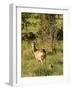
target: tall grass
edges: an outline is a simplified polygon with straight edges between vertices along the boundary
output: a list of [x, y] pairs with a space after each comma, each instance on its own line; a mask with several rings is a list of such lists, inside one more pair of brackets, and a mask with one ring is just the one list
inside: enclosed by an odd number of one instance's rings
[[[46, 60], [46, 65], [44, 61], [43, 60], [43, 64], [40, 63], [36, 61], [36, 60], [32, 51], [31, 44], [31, 43], [26, 41], [22, 41], [21, 46], [21, 56], [22, 54], [21, 59], [22, 57], [21, 62], [21, 76], [24, 77], [39, 76], [47, 76], [51, 75], [49, 76], [59, 75], [63, 75], [63, 42], [62, 41], [58, 41], [57, 43], [57, 47], [56, 48], [57, 52], [55, 53], [47, 53]], [[51, 48], [47, 46], [49, 45], [44, 43], [41, 44], [42, 43], [35, 45], [39, 48], [44, 48], [48, 51], [46, 52], [50, 52], [48, 50]], [[53, 66], [51, 69], [50, 65], [54, 65]]]

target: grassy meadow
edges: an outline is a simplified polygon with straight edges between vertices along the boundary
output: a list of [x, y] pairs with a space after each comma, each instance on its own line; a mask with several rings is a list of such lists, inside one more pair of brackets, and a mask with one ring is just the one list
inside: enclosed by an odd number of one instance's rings
[[[27, 77], [32, 76], [41, 76], [54, 75], [52, 76], [57, 75], [63, 75], [63, 52], [62, 48], [63, 46], [62, 41], [60, 41], [57, 43], [57, 47], [55, 48], [57, 48], [57, 52], [55, 53], [47, 53], [46, 62], [46, 66], [45, 63], [41, 64], [38, 62], [37, 62], [35, 58], [31, 47], [31, 43], [27, 42], [24, 42], [23, 40], [22, 45], [22, 59], [21, 66], [22, 64], [21, 69], [22, 67], [21, 72], [22, 77], [27, 76], [25, 77], [29, 76]], [[50, 66], [51, 63], [53, 66], [52, 70], [49, 66]], [[41, 45], [43, 46], [42, 47], [46, 44], [42, 44], [38, 46], [39, 47], [41, 48]], [[50, 50], [48, 48], [50, 47], [45, 48], [48, 50]]]
[[[23, 40], [21, 40], [21, 76], [24, 77], [40, 76], [50, 76], [63, 75], [63, 38], [59, 40], [58, 40], [61, 37], [62, 33], [63, 32], [59, 33], [58, 34], [58, 39], [56, 38], [57, 40], [55, 43], [55, 45], [56, 53], [52, 52], [51, 41], [52, 40], [48, 37], [46, 37], [50, 35], [49, 26], [51, 27], [51, 24], [50, 23], [54, 24], [55, 21], [55, 24], [56, 22], [55, 27], [57, 27], [57, 32], [62, 29], [63, 25], [62, 22], [63, 24], [63, 20], [61, 19], [60, 21], [59, 17], [62, 17], [62, 15], [59, 16], [59, 14], [57, 19], [57, 17], [56, 13], [55, 15], [46, 15], [36, 14], [22, 13], [22, 23], [21, 27], [22, 29], [21, 33], [23, 33], [27, 34], [26, 37], [23, 38]], [[37, 38], [33, 40], [36, 40], [37, 41], [36, 46], [39, 49], [43, 49], [43, 47], [46, 51], [46, 64], [43, 60], [43, 64], [39, 63], [41, 62], [37, 62], [34, 56], [34, 54], [32, 50], [31, 43], [32, 45], [32, 40], [29, 39], [31, 38], [27, 38], [27, 36], [29, 32], [31, 32], [35, 34], [36, 36], [37, 34]], [[52, 69], [51, 67], [52, 64]]]

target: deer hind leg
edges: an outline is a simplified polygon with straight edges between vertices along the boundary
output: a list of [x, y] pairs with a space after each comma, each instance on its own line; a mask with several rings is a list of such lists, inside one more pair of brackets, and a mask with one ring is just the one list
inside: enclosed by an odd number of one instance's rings
[[43, 64], [43, 62], [44, 61], [40, 60], [40, 63]]
[[42, 65], [43, 61], [42, 60], [38, 60], [38, 63], [39, 61]]

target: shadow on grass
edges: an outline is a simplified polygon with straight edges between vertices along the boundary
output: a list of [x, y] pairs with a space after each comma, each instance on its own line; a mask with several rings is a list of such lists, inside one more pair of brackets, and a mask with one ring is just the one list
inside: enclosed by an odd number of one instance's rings
[[58, 61], [58, 64], [63, 64], [63, 61]]

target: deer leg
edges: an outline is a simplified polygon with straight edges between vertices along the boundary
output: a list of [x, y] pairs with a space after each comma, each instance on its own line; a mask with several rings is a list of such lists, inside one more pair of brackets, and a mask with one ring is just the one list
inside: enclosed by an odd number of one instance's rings
[[44, 61], [40, 60], [41, 64], [43, 64], [43, 62]]

